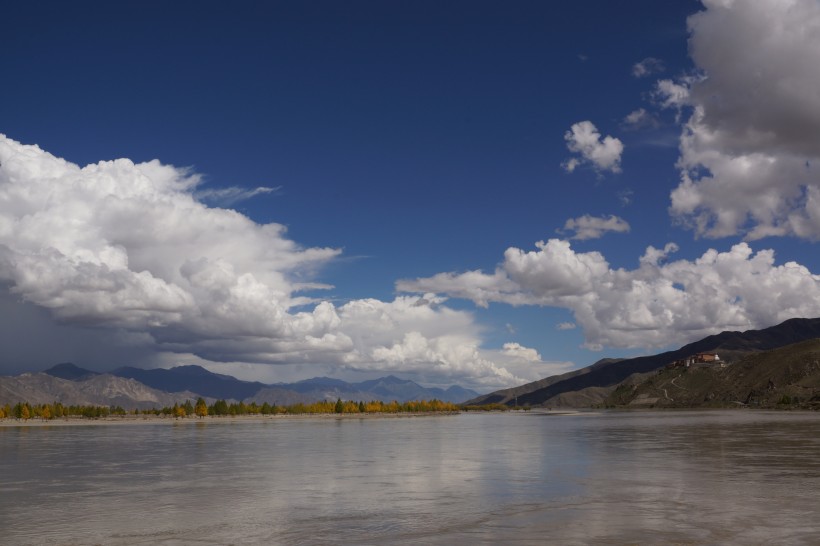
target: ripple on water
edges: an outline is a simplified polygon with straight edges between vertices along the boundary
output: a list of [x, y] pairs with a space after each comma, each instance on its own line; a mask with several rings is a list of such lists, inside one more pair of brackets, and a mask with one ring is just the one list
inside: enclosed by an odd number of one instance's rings
[[327, 422], [319, 419], [277, 423], [239, 423], [229, 426], [191, 427], [61, 427], [0, 430], [0, 523], [4, 544], [27, 544], [435, 544], [507, 542], [542, 544], [545, 536], [560, 544], [678, 543], [683, 544], [749, 543], [814, 544], [820, 533], [820, 460], [815, 456], [820, 445], [820, 415], [738, 411], [734, 412], [651, 412], [564, 416], [540, 419], [525, 415], [464, 415], [455, 417]]

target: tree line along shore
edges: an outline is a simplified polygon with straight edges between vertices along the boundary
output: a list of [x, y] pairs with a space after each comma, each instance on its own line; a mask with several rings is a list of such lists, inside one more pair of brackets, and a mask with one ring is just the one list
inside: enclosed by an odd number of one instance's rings
[[194, 402], [187, 400], [183, 403], [159, 408], [128, 410], [120, 406], [82, 405], [65, 405], [59, 402], [36, 404], [21, 401], [14, 405], [6, 404], [0, 407], [0, 419], [33, 419], [48, 420], [73, 417], [94, 419], [122, 416], [159, 416], [181, 418], [216, 416], [291, 415], [322, 414], [379, 414], [412, 413], [447, 413], [460, 411], [464, 409], [455, 404], [438, 400], [427, 400], [402, 402], [364, 401], [321, 401], [309, 404], [299, 403], [286, 406], [266, 403], [229, 402], [219, 399], [208, 405], [202, 397]]

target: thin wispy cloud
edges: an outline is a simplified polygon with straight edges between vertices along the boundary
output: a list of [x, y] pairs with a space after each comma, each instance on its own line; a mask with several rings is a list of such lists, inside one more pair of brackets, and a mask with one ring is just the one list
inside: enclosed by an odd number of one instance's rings
[[581, 240], [597, 239], [610, 232], [617, 233], [627, 233], [631, 230], [629, 223], [619, 217], [612, 215], [605, 217], [594, 217], [590, 215], [585, 215], [580, 217], [566, 220], [563, 230], [557, 230], [562, 233], [574, 232], [570, 239]]
[[628, 130], [654, 129], [660, 126], [660, 122], [657, 117], [644, 108], [639, 108], [626, 115], [622, 122], [622, 127]]
[[281, 191], [282, 186], [272, 187], [264, 187], [262, 186], [250, 189], [233, 186], [232, 187], [209, 189], [204, 189], [196, 191], [194, 195], [199, 200], [212, 204], [224, 207], [234, 205], [238, 203], [255, 197], [259, 195], [266, 195], [275, 194]]
[[662, 60], [652, 57], [647, 57], [642, 60], [634, 64], [632, 68], [632, 75], [636, 78], [641, 78], [648, 77], [661, 72], [665, 71], [665, 65]]

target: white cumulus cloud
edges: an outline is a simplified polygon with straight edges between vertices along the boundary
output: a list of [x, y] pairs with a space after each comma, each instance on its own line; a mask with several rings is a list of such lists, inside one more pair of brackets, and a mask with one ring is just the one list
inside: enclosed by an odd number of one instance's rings
[[525, 360], [536, 362], [541, 360], [541, 355], [534, 349], [525, 347], [517, 343], [512, 342], [503, 344], [503, 352], [508, 355]]
[[703, 236], [720, 237], [741, 234], [752, 240], [767, 236], [795, 236], [811, 240], [820, 239], [820, 141], [820, 62], [820, 3], [791, 0], [764, 2], [734, 2], [704, 0], [705, 10], [689, 17], [690, 53], [700, 76], [677, 84], [667, 81], [658, 83], [658, 92], [667, 106], [688, 107], [689, 115], [680, 140], [681, 183], [671, 194], [671, 214]]
[[618, 139], [611, 136], [602, 137], [596, 126], [589, 121], [582, 121], [572, 125], [570, 130], [566, 132], [564, 137], [569, 150], [577, 154], [577, 156], [570, 158], [563, 163], [564, 170], [572, 172], [579, 166], [589, 164], [597, 171], [609, 171], [615, 173], [621, 172], [620, 162], [624, 144]]
[[570, 371], [574, 366], [569, 362], [556, 362], [544, 361], [538, 351], [515, 342], [504, 343], [501, 351], [493, 357], [497, 360], [504, 363], [504, 367], [514, 372], [517, 376], [525, 378], [525, 382], [529, 382]]
[[678, 81], [674, 81], [670, 79], [656, 81], [653, 97], [659, 102], [662, 107], [667, 108], [680, 109], [690, 104], [690, 90], [689, 85], [696, 80], [684, 79]]
[[136, 164], [124, 158], [80, 167], [33, 146], [20, 144], [0, 134], [0, 283], [19, 301], [48, 310], [59, 324], [123, 333], [123, 339], [140, 339], [140, 351], [193, 356], [206, 362], [295, 365], [312, 364], [356, 370], [391, 370], [415, 373], [439, 382], [446, 380], [487, 388], [513, 385], [530, 378], [525, 368], [503, 351], [482, 349], [480, 332], [469, 312], [452, 310], [434, 296], [402, 296], [388, 302], [371, 299], [355, 300], [340, 306], [305, 294], [328, 286], [315, 282], [317, 270], [341, 253], [334, 248], [304, 248], [288, 238], [282, 224], [258, 224], [234, 210], [208, 207], [197, 194], [200, 178], [190, 171], [153, 161]]
[[650, 348], [684, 344], [727, 329], [743, 329], [767, 327], [793, 317], [816, 316], [820, 314], [820, 277], [794, 261], [777, 266], [772, 250], [753, 251], [747, 243], [736, 244], [727, 253], [710, 250], [695, 260], [669, 260], [678, 247], [670, 243], [664, 249], [648, 248], [635, 270], [613, 269], [599, 252], [576, 253], [566, 241], [553, 239], [537, 243], [534, 252], [509, 247], [503, 261], [494, 272], [443, 273], [427, 278], [399, 281], [397, 289], [407, 292], [434, 292], [471, 300], [480, 305], [496, 302], [518, 305], [535, 305], [565, 308], [573, 312], [576, 323], [583, 329], [587, 348], [599, 349], [605, 346]]

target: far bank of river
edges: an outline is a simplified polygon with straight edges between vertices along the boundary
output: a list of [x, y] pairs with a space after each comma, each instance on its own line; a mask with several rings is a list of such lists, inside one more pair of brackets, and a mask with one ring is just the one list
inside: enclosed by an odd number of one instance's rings
[[87, 426], [160, 424], [178, 425], [204, 423], [226, 423], [239, 422], [246, 423], [287, 420], [327, 419], [336, 420], [379, 419], [388, 419], [458, 415], [461, 412], [424, 412], [408, 413], [370, 413], [348, 414], [325, 413], [321, 414], [287, 414], [190, 417], [181, 418], [159, 415], [132, 415], [89, 418], [76, 416], [51, 419], [32, 418], [28, 419], [6, 418], [0, 419], [0, 427]]
[[808, 410], [792, 410], [788, 411], [764, 409], [735, 408], [718, 410], [712, 409], [655, 409], [633, 408], [601, 409], [546, 409], [536, 408], [531, 410], [489, 411], [406, 412], [388, 413], [319, 413], [256, 415], [214, 416], [197, 417], [189, 416], [184, 418], [153, 414], [114, 416], [92, 418], [73, 416], [50, 419], [34, 418], [25, 419], [13, 418], [0, 418], [0, 427], [49, 427], [82, 426], [147, 425], [155, 424], [170, 425], [253, 423], [276, 421], [335, 420], [398, 419], [428, 417], [445, 417], [457, 415], [489, 415], [493, 414], [557, 416], [599, 416], [609, 414], [666, 414], [685, 413], [692, 416], [701, 413], [705, 415], [719, 411], [747, 413], [815, 414], [819, 412]]

